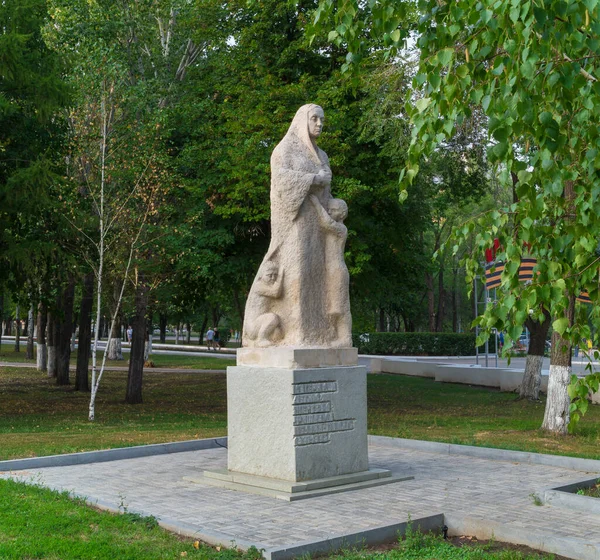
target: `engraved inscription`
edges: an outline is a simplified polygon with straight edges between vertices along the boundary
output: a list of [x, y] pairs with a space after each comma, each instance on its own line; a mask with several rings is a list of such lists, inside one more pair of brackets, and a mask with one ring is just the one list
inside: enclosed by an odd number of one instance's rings
[[354, 429], [355, 419], [347, 419], [345, 420], [319, 423], [315, 424], [308, 424], [295, 426], [294, 431], [296, 436], [308, 434], [346, 431]]
[[334, 420], [332, 413], [324, 413], [322, 414], [311, 414], [299, 415], [295, 416], [294, 421], [294, 425], [311, 424], [326, 422], [330, 422]]
[[328, 392], [334, 392], [338, 390], [337, 386], [337, 382], [317, 382], [313, 383], [301, 383], [293, 384], [293, 394], [319, 393]]
[[324, 443], [329, 443], [330, 439], [330, 435], [326, 433], [324, 434], [319, 434], [311, 435], [299, 436], [295, 438], [296, 446]]
[[325, 395], [320, 393], [307, 393], [309, 394], [293, 395], [293, 404], [295, 405], [321, 402], [326, 399]]
[[321, 413], [326, 413], [331, 411], [331, 402], [326, 402], [322, 403], [306, 404], [294, 406], [294, 415], [314, 414]]
[[355, 418], [336, 419], [331, 400], [331, 393], [338, 392], [337, 381], [324, 381], [322, 382], [300, 383], [293, 385], [294, 431], [295, 446], [300, 446], [330, 443], [332, 434], [353, 430], [355, 426]]

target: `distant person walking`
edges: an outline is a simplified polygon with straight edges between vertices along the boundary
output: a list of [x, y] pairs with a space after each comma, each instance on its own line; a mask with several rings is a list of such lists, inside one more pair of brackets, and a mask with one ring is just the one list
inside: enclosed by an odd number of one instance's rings
[[132, 341], [132, 335], [133, 331], [131, 326], [128, 326], [126, 333], [128, 342], [131, 343]]
[[218, 329], [215, 329], [214, 332], [214, 345], [215, 351], [221, 349], [222, 347], [221, 348], [220, 334]]
[[216, 350], [214, 343], [215, 332], [212, 327], [210, 327], [206, 334], [206, 339], [208, 351], [209, 350], [211, 349]]

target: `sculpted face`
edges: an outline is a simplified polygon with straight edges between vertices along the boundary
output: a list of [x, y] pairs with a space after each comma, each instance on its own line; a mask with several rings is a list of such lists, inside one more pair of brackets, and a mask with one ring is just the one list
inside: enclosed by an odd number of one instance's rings
[[321, 107], [316, 107], [309, 112], [308, 117], [308, 128], [310, 137], [314, 139], [319, 137], [322, 131], [324, 120], [324, 113]]
[[339, 222], [345, 220], [348, 214], [347, 204], [342, 199], [331, 199], [327, 209], [329, 214], [333, 220]]
[[271, 265], [266, 267], [262, 275], [262, 280], [269, 284], [273, 284], [277, 280], [278, 274], [278, 267]]

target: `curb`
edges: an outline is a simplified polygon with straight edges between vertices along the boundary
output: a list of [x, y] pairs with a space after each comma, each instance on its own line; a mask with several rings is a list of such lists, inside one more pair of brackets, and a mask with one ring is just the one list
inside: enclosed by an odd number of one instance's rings
[[411, 449], [419, 451], [450, 455], [460, 455], [500, 461], [515, 462], [530, 464], [538, 464], [588, 472], [600, 472], [600, 460], [526, 452], [507, 450], [492, 448], [416, 440], [369, 435], [368, 440], [370, 444], [388, 447]]
[[415, 531], [440, 533], [445, 522], [443, 513], [434, 515], [408, 521], [381, 526], [352, 533], [341, 534], [322, 540], [306, 541], [288, 546], [268, 548], [263, 551], [263, 555], [266, 560], [287, 560], [300, 557], [327, 554], [347, 548], [371, 546], [397, 541], [399, 536], [404, 536], [408, 526], [415, 527]]
[[451, 514], [447, 514], [443, 517], [451, 535], [469, 535], [481, 539], [492, 539], [503, 542], [524, 545], [539, 551], [555, 554], [579, 560], [598, 560], [600, 556], [600, 545], [588, 543], [581, 539], [556, 535], [549, 532], [533, 532], [529, 529], [511, 525], [507, 523], [502, 523]]
[[0, 472], [7, 471], [13, 471], [40, 468], [77, 465], [136, 458], [198, 450], [211, 449], [227, 446], [227, 437], [222, 437], [215, 438], [158, 444], [154, 444], [122, 448], [77, 453], [0, 461]]
[[550, 488], [538, 493], [538, 498], [541, 498], [544, 504], [563, 509], [585, 513], [589, 515], [600, 515], [600, 499], [593, 497], [576, 494], [577, 490], [581, 488], [589, 488], [594, 487], [598, 479], [597, 477], [585, 480], [558, 487]]

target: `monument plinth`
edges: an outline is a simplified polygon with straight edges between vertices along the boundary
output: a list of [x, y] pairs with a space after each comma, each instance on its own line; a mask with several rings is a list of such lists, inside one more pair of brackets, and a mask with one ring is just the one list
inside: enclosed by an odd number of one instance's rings
[[[345, 351], [326, 349], [291, 349], [275, 348], [261, 351], [261, 361], [270, 365], [241, 365], [228, 368], [228, 469], [233, 471], [296, 482], [349, 474], [368, 470], [366, 418], [366, 368], [357, 365], [355, 356], [352, 364], [345, 354], [352, 354], [352, 348]], [[250, 353], [240, 352], [242, 361]], [[320, 368], [319, 363], [332, 364]]]
[[399, 477], [384, 469], [369, 469], [367, 435], [366, 368], [357, 364], [357, 349], [289, 348], [280, 347], [251, 352], [246, 349], [238, 350], [238, 365], [227, 369], [228, 410], [228, 466], [226, 470], [206, 471], [202, 482], [226, 488], [270, 496], [290, 501], [406, 480], [413, 477]]
[[357, 350], [352, 347], [348, 270], [344, 261], [347, 208], [345, 201], [332, 197], [330, 186], [332, 176], [327, 155], [315, 144], [325, 119], [321, 107], [310, 104], [298, 109], [287, 133], [271, 155], [271, 243], [254, 279], [246, 303], [243, 331], [243, 347], [238, 352], [237, 366], [227, 369], [228, 413], [228, 470], [207, 472], [203, 481], [229, 488], [293, 499], [397, 481], [388, 470], [368, 470], [366, 368], [357, 365]]

